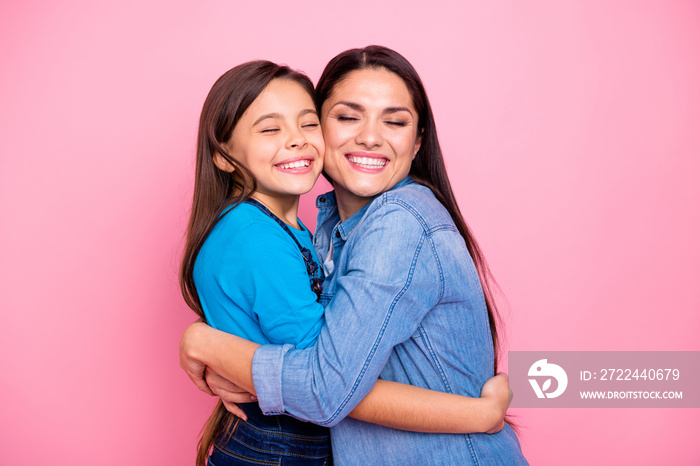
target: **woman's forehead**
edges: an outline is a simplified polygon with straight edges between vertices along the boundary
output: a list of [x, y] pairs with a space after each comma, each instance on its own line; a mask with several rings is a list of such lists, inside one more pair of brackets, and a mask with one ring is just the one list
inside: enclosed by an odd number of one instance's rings
[[403, 79], [396, 74], [384, 68], [369, 68], [349, 72], [343, 79], [337, 82], [329, 96], [323, 104], [324, 108], [335, 105], [339, 102], [345, 102], [366, 108], [387, 107], [407, 107], [415, 113], [415, 108], [412, 97]]

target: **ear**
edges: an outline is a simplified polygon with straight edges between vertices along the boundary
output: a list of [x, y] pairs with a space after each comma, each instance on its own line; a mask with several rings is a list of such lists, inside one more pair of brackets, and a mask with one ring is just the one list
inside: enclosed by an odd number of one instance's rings
[[416, 139], [413, 150], [414, 154], [411, 160], [415, 159], [416, 156], [418, 152], [421, 147], [423, 131], [422, 128]]
[[231, 173], [235, 171], [235, 167], [228, 162], [219, 152], [216, 152], [213, 157], [213, 161], [216, 167], [225, 172]]

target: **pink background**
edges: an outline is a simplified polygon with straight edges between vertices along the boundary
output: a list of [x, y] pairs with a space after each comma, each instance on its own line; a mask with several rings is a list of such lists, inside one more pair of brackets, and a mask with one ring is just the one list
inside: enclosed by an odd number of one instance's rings
[[[177, 366], [178, 335], [195, 317], [180, 298], [176, 274], [191, 194], [196, 127], [201, 104], [213, 81], [231, 66], [256, 57], [285, 62], [317, 79], [327, 60], [344, 49], [378, 42], [399, 50], [417, 67], [429, 89], [450, 173], [461, 205], [506, 295], [509, 349], [518, 350], [700, 350], [700, 293], [698, 289], [700, 254], [700, 5], [695, 1], [463, 2], [420, 2], [359, 0], [352, 3], [323, 2], [45, 1], [5, 0], [0, 4], [0, 303], [2, 318], [0, 382], [0, 464], [59, 465], [193, 464], [196, 437], [214, 401], [199, 393]], [[523, 448], [532, 465], [637, 464], [700, 464], [698, 410], [624, 410], [516, 410]], [[313, 225], [312, 195], [305, 198], [301, 218]]]

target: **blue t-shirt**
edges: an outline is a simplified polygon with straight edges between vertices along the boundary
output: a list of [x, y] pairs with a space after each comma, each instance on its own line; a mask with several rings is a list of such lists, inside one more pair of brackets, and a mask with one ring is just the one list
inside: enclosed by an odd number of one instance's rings
[[[324, 308], [316, 302], [316, 294], [311, 290], [305, 263], [299, 249], [291, 237], [272, 219], [253, 206], [244, 203], [226, 210], [205, 241], [196, 259], [194, 270], [194, 282], [208, 323], [213, 327], [260, 344], [291, 344], [304, 349], [314, 343], [324, 323]], [[314, 254], [314, 260], [319, 263], [308, 231], [299, 220], [302, 230], [290, 227], [297, 240]]]

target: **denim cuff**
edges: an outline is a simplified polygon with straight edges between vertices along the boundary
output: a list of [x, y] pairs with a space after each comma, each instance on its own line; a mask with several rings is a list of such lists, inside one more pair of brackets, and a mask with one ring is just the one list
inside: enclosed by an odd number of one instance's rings
[[252, 366], [252, 374], [259, 405], [262, 412], [266, 415], [285, 414], [282, 392], [282, 373], [284, 357], [287, 352], [295, 346], [287, 344], [282, 346], [274, 345], [265, 345], [258, 347], [254, 354]]

